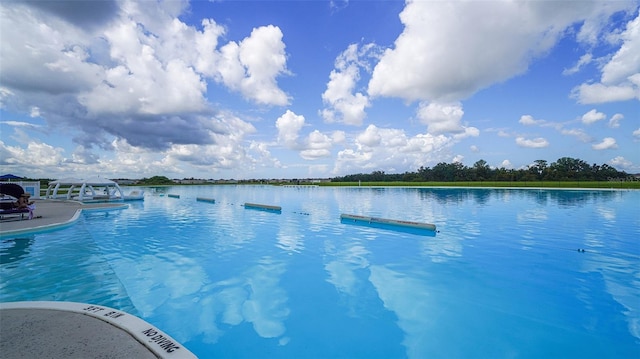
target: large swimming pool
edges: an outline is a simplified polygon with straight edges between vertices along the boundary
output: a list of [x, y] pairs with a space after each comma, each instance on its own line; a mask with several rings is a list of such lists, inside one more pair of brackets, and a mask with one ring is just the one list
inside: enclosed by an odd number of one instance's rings
[[[148, 187], [144, 202], [131, 202], [129, 209], [86, 212], [74, 226], [55, 231], [0, 239], [0, 301], [47, 300], [86, 302], [117, 308], [138, 316], [164, 330], [201, 358], [625, 358], [640, 357], [640, 191], [590, 191], [493, 189], [354, 188], [244, 186], [180, 186], [154, 190]], [[439, 232], [341, 222], [340, 213], [435, 223]], [[282, 212], [254, 210], [242, 207], [245, 202], [282, 206]], [[215, 197], [216, 203], [198, 202], [195, 197]]]

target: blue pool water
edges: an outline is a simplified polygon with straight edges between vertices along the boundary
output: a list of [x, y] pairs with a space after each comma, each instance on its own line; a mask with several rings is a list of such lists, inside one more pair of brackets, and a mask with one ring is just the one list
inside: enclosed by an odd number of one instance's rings
[[[623, 358], [640, 357], [640, 191], [584, 191], [489, 189], [359, 188], [291, 188], [264, 186], [181, 186], [155, 190], [149, 188], [144, 202], [131, 202], [129, 209], [85, 212], [76, 225], [55, 231], [0, 239], [0, 301], [45, 300], [86, 302], [113, 307], [137, 315], [167, 332], [201, 358]], [[343, 222], [340, 213], [435, 223], [439, 233]], [[245, 202], [282, 206], [281, 213], [243, 208]], [[216, 203], [198, 202], [195, 197], [215, 197]]]

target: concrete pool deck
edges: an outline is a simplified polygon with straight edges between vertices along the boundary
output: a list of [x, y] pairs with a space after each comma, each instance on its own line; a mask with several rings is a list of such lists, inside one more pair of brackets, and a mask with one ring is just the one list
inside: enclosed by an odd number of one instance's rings
[[57, 200], [34, 200], [36, 208], [33, 212], [34, 214], [34, 219], [20, 219], [20, 216], [15, 216], [0, 220], [0, 236], [19, 234], [30, 232], [41, 231], [63, 227], [72, 224], [79, 216], [82, 210], [116, 209], [123, 208], [127, 208], [127, 204], [123, 202], [99, 203], [83, 203], [75, 201]]
[[[0, 303], [0, 357], [5, 358], [141, 358], [197, 358], [190, 351], [159, 329], [139, 318], [112, 308], [92, 304], [67, 302], [30, 301], [32, 302], [12, 302]], [[74, 201], [46, 200], [35, 200], [34, 219], [7, 218], [0, 221], [0, 236], [5, 237], [26, 233], [53, 230], [71, 225], [77, 220], [83, 210], [103, 210], [127, 208], [127, 203], [95, 203], [85, 204]]]
[[112, 308], [82, 303], [41, 301], [42, 302], [20, 302], [0, 303], [0, 357], [5, 358], [48, 358], [55, 359], [78, 358], [197, 358], [191, 352], [164, 332], [139, 318]]

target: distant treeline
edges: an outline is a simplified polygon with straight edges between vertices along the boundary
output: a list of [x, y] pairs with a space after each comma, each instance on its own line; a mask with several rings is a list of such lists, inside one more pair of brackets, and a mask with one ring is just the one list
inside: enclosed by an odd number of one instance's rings
[[479, 160], [471, 168], [458, 162], [450, 163], [439, 162], [433, 168], [421, 166], [417, 172], [407, 172], [400, 174], [387, 174], [383, 171], [375, 171], [369, 174], [355, 174], [332, 178], [332, 182], [389, 182], [393, 181], [414, 182], [442, 182], [465, 181], [596, 181], [623, 180], [631, 177], [625, 172], [619, 171], [607, 164], [599, 165], [595, 164], [591, 165], [582, 160], [568, 157], [563, 157], [548, 165], [547, 160], [537, 160], [526, 169], [491, 168], [485, 160]]
[[172, 180], [164, 176], [154, 176], [150, 178], [144, 178], [138, 181], [137, 184], [140, 185], [147, 186], [168, 185], [175, 185], [176, 183]]

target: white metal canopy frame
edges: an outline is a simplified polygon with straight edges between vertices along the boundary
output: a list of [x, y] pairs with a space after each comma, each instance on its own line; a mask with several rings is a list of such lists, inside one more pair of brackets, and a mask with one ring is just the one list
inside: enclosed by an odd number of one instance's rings
[[[113, 200], [117, 199], [124, 200], [125, 196], [118, 184], [112, 180], [101, 178], [96, 176], [85, 179], [74, 178], [72, 177], [60, 179], [50, 182], [46, 192], [46, 198], [57, 198], [76, 199], [73, 194], [77, 192], [77, 200], [81, 201], [86, 200], [97, 200], [101, 199], [108, 200]], [[66, 195], [59, 196], [58, 193], [62, 188], [67, 190]], [[100, 192], [95, 190], [97, 188], [105, 188]]]

